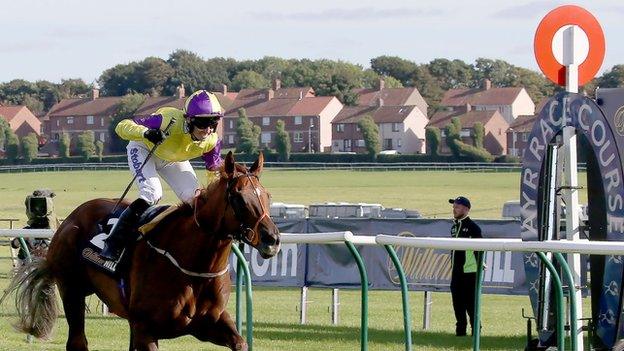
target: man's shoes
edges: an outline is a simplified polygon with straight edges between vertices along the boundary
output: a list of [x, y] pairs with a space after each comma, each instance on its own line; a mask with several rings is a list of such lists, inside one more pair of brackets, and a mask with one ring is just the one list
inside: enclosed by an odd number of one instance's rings
[[465, 326], [464, 328], [460, 327], [456, 327], [456, 330], [455, 335], [459, 337], [467, 335]]

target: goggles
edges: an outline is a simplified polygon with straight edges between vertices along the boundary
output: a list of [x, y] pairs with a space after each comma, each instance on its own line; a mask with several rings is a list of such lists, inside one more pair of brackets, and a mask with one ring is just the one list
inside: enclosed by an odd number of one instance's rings
[[215, 129], [218, 125], [220, 118], [220, 116], [194, 116], [189, 118], [189, 123], [193, 126], [199, 129], [205, 129], [210, 128]]

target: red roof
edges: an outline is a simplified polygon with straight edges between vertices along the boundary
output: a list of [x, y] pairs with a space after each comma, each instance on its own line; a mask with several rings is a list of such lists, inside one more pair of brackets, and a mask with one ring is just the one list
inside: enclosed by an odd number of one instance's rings
[[473, 89], [469, 89], [465, 88], [448, 90], [445, 94], [441, 102], [441, 106], [460, 106], [468, 104], [473, 106], [478, 105], [512, 105], [520, 93], [525, 88], [519, 87], [507, 87], [505, 88], [491, 88], [486, 90], [481, 88]]
[[19, 113], [21, 109], [22, 109], [27, 107], [21, 105], [15, 106], [4, 106], [0, 105], [0, 116], [2, 116], [9, 122]]
[[283, 88], [276, 91], [269, 89], [244, 89], [240, 91], [235, 99], [226, 112], [226, 116], [236, 116], [239, 108], [245, 108], [248, 117], [272, 116], [318, 116], [335, 97], [331, 96], [316, 97], [312, 88], [308, 87], [301, 88]]
[[450, 124], [453, 117], [459, 117], [463, 128], [472, 128], [476, 122], [480, 122], [484, 125], [487, 123], [497, 114], [504, 119], [497, 110], [490, 110], [474, 111], [465, 112], [445, 111], [436, 112], [431, 118], [427, 126], [433, 126], [441, 129], [446, 127], [447, 124]]
[[332, 123], [357, 123], [367, 115], [371, 115], [373, 119], [376, 123], [402, 123], [408, 115], [413, 111], [416, 106], [351, 106], [349, 107], [344, 107], [336, 117], [332, 121]]
[[358, 94], [358, 105], [370, 105], [368, 106], [376, 105], [379, 98], [383, 99], [383, 104], [396, 106], [405, 105], [407, 100], [417, 89], [412, 87], [410, 88], [383, 88], [381, 91], [377, 89], [354, 89], [354, 93]]
[[302, 100], [298, 100], [289, 112], [289, 115], [298, 116], [316, 116], [320, 114], [335, 97], [331, 96], [324, 96], [320, 97], [303, 98]]
[[48, 113], [48, 116], [58, 116], [62, 117], [67, 116], [87, 116], [91, 115], [96, 116], [109, 116], [114, 114], [122, 98], [123, 97], [102, 97], [97, 99], [87, 98], [80, 98], [64, 99], [54, 105]]

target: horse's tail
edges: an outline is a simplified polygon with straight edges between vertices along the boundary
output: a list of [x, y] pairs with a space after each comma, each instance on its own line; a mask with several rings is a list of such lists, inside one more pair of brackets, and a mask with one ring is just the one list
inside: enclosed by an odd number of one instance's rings
[[42, 258], [33, 258], [33, 261], [19, 268], [0, 300], [0, 305], [10, 295], [15, 294], [15, 305], [19, 319], [15, 325], [16, 329], [39, 338], [45, 339], [49, 338], [58, 315], [58, 306], [54, 279], [48, 261]]

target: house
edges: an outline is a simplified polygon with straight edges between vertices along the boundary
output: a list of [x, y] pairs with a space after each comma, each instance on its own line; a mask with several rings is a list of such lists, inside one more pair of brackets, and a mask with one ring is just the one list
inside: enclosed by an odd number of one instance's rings
[[439, 154], [450, 154], [451, 152], [446, 143], [445, 128], [450, 123], [453, 117], [458, 117], [461, 122], [462, 128], [460, 135], [463, 142], [470, 145], [474, 145], [474, 124], [480, 122], [484, 128], [484, 135], [483, 146], [487, 151], [493, 155], [504, 155], [507, 151], [507, 139], [506, 132], [509, 128], [509, 124], [503, 116], [498, 110], [470, 110], [469, 106], [465, 106], [463, 110], [451, 111], [440, 111], [435, 113], [430, 119], [428, 126], [438, 127], [442, 133]]
[[276, 124], [278, 120], [283, 120], [285, 124], [285, 130], [290, 134], [291, 152], [321, 152], [328, 151], [331, 146], [331, 120], [336, 116], [343, 106], [338, 99], [332, 96], [317, 97], [311, 87], [282, 88], [280, 80], [275, 79], [270, 89], [244, 89], [240, 91], [224, 116], [223, 131], [223, 147], [228, 148], [235, 148], [238, 142], [237, 138], [236, 121], [238, 117], [238, 110], [243, 107], [250, 121], [261, 128], [261, 147], [276, 148]]
[[511, 156], [516, 156], [522, 158], [528, 144], [528, 139], [538, 115], [521, 115], [513, 122], [507, 131], [507, 143], [508, 149], [507, 154]]
[[332, 152], [351, 152], [362, 153], [366, 152], [365, 143], [362, 133], [358, 125], [359, 121], [367, 116], [371, 116], [374, 122], [378, 125], [380, 141], [383, 150], [395, 150], [401, 153], [425, 153], [425, 127], [428, 121], [425, 114], [415, 105], [409, 106], [358, 106], [344, 107], [332, 122]]
[[476, 111], [491, 110], [498, 110], [510, 125], [519, 115], [531, 115], [535, 113], [535, 105], [525, 89], [522, 87], [514, 87], [496, 88], [492, 87], [490, 80], [484, 79], [482, 87], [472, 89], [464, 88], [448, 90], [444, 95], [440, 105], [447, 111], [454, 111], [463, 109], [464, 106], [469, 105]]
[[4, 118], [9, 124], [11, 128], [20, 139], [30, 133], [34, 133], [39, 137], [42, 133], [42, 122], [25, 106], [20, 105], [14, 106], [8, 106], [0, 105], [0, 116]]
[[94, 87], [89, 97], [77, 98], [63, 99], [52, 107], [46, 116], [49, 124], [49, 131], [48, 139], [51, 145], [46, 149], [53, 154], [58, 153], [58, 141], [62, 133], [68, 133], [72, 141], [80, 134], [86, 131], [93, 131], [95, 135], [95, 139], [104, 142], [104, 153], [110, 152], [110, 144], [109, 125], [111, 120], [111, 116], [115, 113], [122, 97], [100, 97], [98, 88]]
[[394, 150], [401, 153], [425, 153], [425, 128], [428, 122], [427, 115], [428, 105], [417, 89], [412, 87], [404, 88], [386, 88], [384, 80], [380, 79], [377, 89], [355, 89], [354, 92], [358, 95], [357, 106], [346, 107], [332, 120], [332, 152], [356, 152], [361, 153], [366, 152], [363, 136], [358, 126], [359, 121], [366, 116], [370, 115], [379, 128], [380, 142], [383, 150]]
[[[138, 109], [135, 113], [136, 116], [146, 116], [152, 114], [162, 107], [172, 107], [180, 109], [184, 109], [184, 105], [186, 100], [186, 96], [184, 86], [180, 85], [176, 90], [176, 95], [172, 96], [165, 96], [147, 97], [143, 104]], [[219, 91], [212, 91], [219, 101], [223, 109], [227, 110], [232, 104], [238, 93], [227, 92], [227, 85], [222, 85], [222, 89]], [[217, 132], [220, 137], [223, 133], [223, 123], [220, 123], [217, 128]]]

